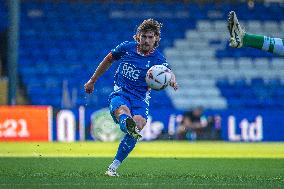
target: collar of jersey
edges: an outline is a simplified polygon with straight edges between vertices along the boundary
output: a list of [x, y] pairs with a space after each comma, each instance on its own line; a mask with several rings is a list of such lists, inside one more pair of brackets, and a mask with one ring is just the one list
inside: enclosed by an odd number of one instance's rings
[[136, 49], [138, 54], [142, 56], [147, 56], [153, 53], [154, 53], [155, 49], [154, 47], [151, 51], [147, 52], [149, 53], [144, 54], [140, 52], [138, 46], [139, 48], [139, 44], [137, 44]]

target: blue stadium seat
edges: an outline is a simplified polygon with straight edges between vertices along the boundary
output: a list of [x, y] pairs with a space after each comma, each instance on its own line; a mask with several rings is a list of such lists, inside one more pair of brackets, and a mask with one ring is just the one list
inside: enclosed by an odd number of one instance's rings
[[[171, 3], [166, 3], [162, 1], [132, 3], [134, 2], [119, 3], [115, 1], [105, 2], [96, 1], [68, 2], [64, 1], [52, 2], [23, 1], [21, 9], [22, 13], [21, 21], [19, 73], [26, 88], [29, 98], [33, 104], [50, 104], [56, 107], [61, 107], [60, 96], [62, 92], [62, 80], [68, 80], [68, 89], [77, 88], [79, 98], [76, 106], [85, 104], [83, 85], [94, 71], [99, 62], [119, 43], [125, 40], [131, 40], [134, 33], [134, 28], [144, 19], [144, 15], [135, 15], [134, 13], [149, 10], [159, 13], [167, 13], [168, 17], [159, 14], [155, 15], [159, 21], [163, 22], [162, 39], [159, 50], [163, 51], [165, 48], [173, 46], [176, 39], [185, 38], [186, 30], [196, 29], [198, 20], [209, 20], [213, 22], [217, 20], [225, 20], [229, 10], [235, 9], [241, 21], [255, 20], [276, 20], [284, 18], [283, 7], [278, 3], [273, 3], [266, 7], [262, 4], [256, 3], [253, 9], [248, 8], [247, 3], [238, 3], [234, 5], [223, 3], [218, 5], [210, 3], [206, 4], [176, 2], [174, 7]], [[278, 101], [271, 99], [284, 97], [283, 85], [279, 79], [271, 80], [265, 83], [263, 78], [253, 79], [249, 85], [245, 79], [240, 78], [232, 82], [225, 79], [220, 80], [215, 84], [221, 91], [222, 96], [226, 98], [229, 108], [244, 108], [275, 107]], [[231, 58], [237, 59], [243, 57], [256, 58], [260, 57], [273, 59], [274, 55], [249, 48], [235, 49], [229, 48], [228, 43], [224, 43], [219, 39], [209, 41], [210, 47], [223, 45], [225, 48], [218, 48], [213, 55], [216, 59]], [[112, 89], [112, 78], [117, 66], [113, 66], [98, 83], [97, 87], [101, 88], [100, 93], [94, 95], [89, 100], [88, 104], [100, 107], [107, 106], [107, 97]], [[152, 92], [152, 105], [156, 107], [174, 107], [167, 93], [163, 91], [158, 93]], [[129, 10], [133, 10], [133, 17], [127, 18], [110, 14], [115, 11], [125, 12]], [[28, 11], [34, 9], [39, 10], [43, 12], [42, 16], [29, 16]], [[4, 18], [7, 13], [6, 7], [0, 4], [0, 17]], [[7, 20], [1, 21], [0, 29], [7, 26]], [[266, 10], [270, 13], [263, 14]], [[43, 99], [38, 99], [40, 94]], [[160, 102], [160, 98], [166, 99]], [[284, 105], [282, 101], [278, 104]], [[268, 99], [263, 101], [264, 97]]]

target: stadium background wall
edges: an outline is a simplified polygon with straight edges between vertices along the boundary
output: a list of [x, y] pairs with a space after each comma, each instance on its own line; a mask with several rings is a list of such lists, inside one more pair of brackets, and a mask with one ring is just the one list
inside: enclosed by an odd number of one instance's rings
[[[52, 112], [52, 108], [48, 106], [18, 106], [12, 107], [4, 106], [0, 106], [0, 140], [42, 141], [68, 141], [93, 140], [97, 140], [93, 127], [99, 127], [101, 128], [108, 127], [104, 124], [111, 124], [111, 127], [116, 128], [110, 119], [103, 117], [104, 123], [94, 124], [92, 117], [97, 114], [98, 110], [94, 109], [81, 107], [78, 109], [64, 109]], [[250, 142], [269, 141], [284, 141], [284, 122], [282, 116], [284, 111], [263, 111], [257, 110], [243, 111], [239, 112], [235, 111], [226, 110], [224, 111], [206, 111], [205, 116], [220, 116], [220, 123], [217, 125], [221, 127], [221, 135], [223, 140], [230, 141], [246, 141]], [[162, 139], [173, 139], [176, 128], [181, 119], [182, 112], [178, 111], [165, 110], [153, 111], [146, 127], [143, 132], [144, 140], [151, 140], [160, 139], [161, 135], [167, 136]], [[106, 113], [103, 116], [107, 115], [108, 109], [102, 109]], [[30, 134], [25, 136], [24, 129]], [[14, 134], [8, 135], [14, 130]]]

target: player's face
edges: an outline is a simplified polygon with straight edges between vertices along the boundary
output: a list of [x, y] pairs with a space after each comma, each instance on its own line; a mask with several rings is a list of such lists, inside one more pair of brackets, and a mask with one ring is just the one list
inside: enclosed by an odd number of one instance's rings
[[143, 53], [146, 53], [153, 49], [156, 41], [157, 41], [157, 36], [153, 33], [155, 32], [149, 31], [145, 32], [142, 32], [139, 36], [139, 42], [140, 48]]

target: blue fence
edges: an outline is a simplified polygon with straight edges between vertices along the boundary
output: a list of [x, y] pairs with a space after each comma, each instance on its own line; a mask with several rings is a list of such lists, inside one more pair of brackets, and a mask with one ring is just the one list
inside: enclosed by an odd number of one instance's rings
[[[236, 110], [233, 111], [227, 110], [221, 111], [206, 111], [204, 116], [218, 116], [220, 119], [216, 126], [221, 129], [221, 138], [222, 140], [239, 142], [240, 141], [254, 142], [267, 141], [284, 141], [284, 119], [283, 121], [284, 111], [273, 110], [275, 111], [243, 110], [239, 112]], [[114, 124], [108, 114], [108, 109], [104, 109], [101, 121], [94, 121], [93, 117], [97, 114], [98, 110], [81, 107], [81, 109], [65, 110], [61, 110], [55, 114], [53, 125], [53, 140], [69, 141], [78, 140], [97, 140], [94, 132], [94, 128], [99, 128], [99, 132], [104, 132], [104, 130], [114, 129], [115, 134], [119, 129]], [[162, 136], [167, 136], [162, 139], [174, 139], [177, 126], [181, 120], [182, 112], [173, 111], [169, 109], [157, 110], [153, 110], [147, 124], [142, 133], [144, 140], [155, 140]]]

